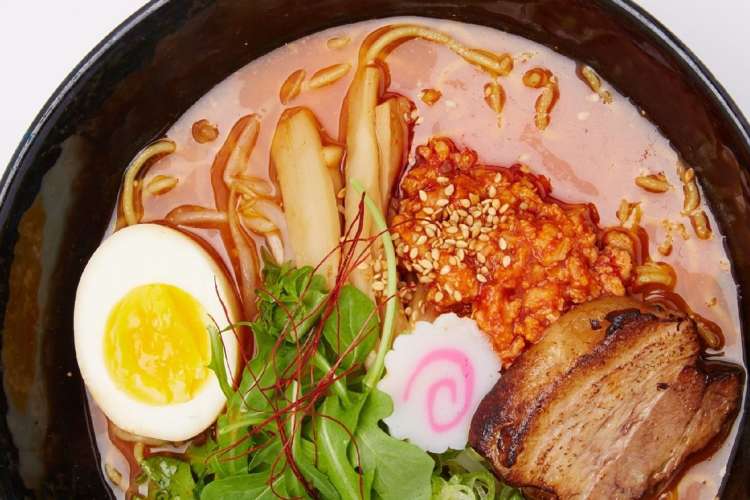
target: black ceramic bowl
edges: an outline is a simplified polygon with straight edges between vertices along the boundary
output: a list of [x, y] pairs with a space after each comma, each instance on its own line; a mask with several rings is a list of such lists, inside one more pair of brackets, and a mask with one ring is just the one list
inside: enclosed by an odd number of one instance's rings
[[[538, 41], [590, 65], [639, 106], [697, 171], [726, 241], [740, 292], [750, 285], [750, 127], [726, 93], [696, 58], [663, 27], [627, 0], [308, 0], [304, 2], [292, 0], [178, 0], [153, 2], [126, 21], [89, 54], [53, 95], [16, 151], [0, 185], [0, 308], [2, 320], [2, 391], [0, 395], [0, 489], [1, 497], [99, 498], [107, 495], [89, 433], [84, 391], [75, 360], [72, 338], [72, 314], [76, 286], [84, 264], [97, 246], [109, 221], [125, 165], [143, 145], [160, 135], [188, 107], [215, 84], [252, 59], [294, 39], [328, 27], [374, 17], [414, 15], [448, 18], [491, 26]], [[741, 438], [734, 444], [735, 456], [723, 486], [723, 498], [750, 498], [750, 430], [745, 418]], [[745, 344], [750, 343], [750, 298], [739, 294]]]

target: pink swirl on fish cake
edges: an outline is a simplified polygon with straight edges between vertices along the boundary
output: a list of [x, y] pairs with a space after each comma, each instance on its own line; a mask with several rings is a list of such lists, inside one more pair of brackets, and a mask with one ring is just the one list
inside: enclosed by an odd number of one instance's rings
[[449, 422], [439, 422], [435, 415], [435, 407], [437, 395], [440, 390], [445, 388], [449, 391], [452, 403], [456, 404], [457, 394], [457, 384], [454, 378], [444, 377], [431, 384], [428, 388], [426, 402], [426, 410], [431, 428], [436, 432], [444, 432], [451, 429], [461, 422], [470, 409], [475, 383], [475, 375], [472, 361], [465, 353], [458, 349], [452, 348], [442, 348], [431, 351], [420, 360], [415, 369], [409, 376], [402, 398], [405, 403], [410, 399], [413, 384], [418, 376], [430, 364], [438, 362], [448, 362], [454, 364], [460, 369], [464, 383], [464, 396], [460, 410]]

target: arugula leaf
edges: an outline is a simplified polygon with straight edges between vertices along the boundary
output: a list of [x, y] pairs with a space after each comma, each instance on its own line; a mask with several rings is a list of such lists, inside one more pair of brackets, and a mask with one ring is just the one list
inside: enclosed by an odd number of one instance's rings
[[248, 472], [258, 472], [268, 470], [277, 460], [282, 451], [281, 440], [274, 438], [269, 438], [269, 442], [264, 447], [253, 454], [248, 467]]
[[[255, 357], [248, 364], [244, 372], [238, 389], [228, 403], [226, 411], [217, 419], [216, 438], [220, 451], [217, 462], [217, 476], [221, 478], [248, 471], [248, 451], [253, 444], [248, 435], [248, 427], [259, 424], [269, 418], [274, 410], [268, 399], [271, 395], [263, 390], [273, 385], [278, 372], [287, 368], [294, 356], [293, 348], [289, 347], [282, 348], [276, 351], [275, 364], [268, 363], [268, 355], [272, 342], [261, 342]], [[256, 336], [256, 341], [262, 337]]]
[[329, 395], [321, 405], [314, 420], [319, 469], [326, 474], [343, 500], [370, 499], [370, 489], [369, 485], [361, 483], [362, 480], [349, 459], [348, 450], [351, 440], [351, 431], [356, 428], [360, 412], [365, 401], [366, 396], [356, 393], [350, 393], [350, 405], [345, 407], [335, 394]]
[[258, 317], [251, 327], [256, 334], [263, 334], [276, 338], [282, 335], [285, 341], [295, 343], [297, 339], [302, 338], [318, 320], [322, 311], [322, 305], [328, 296], [325, 279], [321, 276], [314, 274], [314, 270], [310, 265], [295, 269], [291, 262], [279, 265], [267, 258], [264, 266], [263, 275], [264, 288], [257, 290]]
[[227, 375], [223, 345], [221, 333], [215, 325], [209, 324], [207, 328], [210, 340], [211, 354], [211, 359], [208, 367], [213, 371], [217, 378], [221, 389], [228, 401], [233, 394], [232, 385], [229, 381]]
[[205, 486], [201, 493], [200, 500], [276, 500], [279, 495], [286, 496], [285, 477], [281, 475], [274, 479], [273, 484], [269, 484], [270, 480], [270, 473], [268, 471], [257, 473], [236, 475], [214, 481]]
[[340, 366], [345, 370], [357, 363], [363, 363], [366, 357], [372, 350], [377, 339], [377, 334], [380, 328], [378, 316], [375, 304], [368, 296], [352, 285], [346, 284], [341, 290], [335, 308], [324, 324], [323, 335], [329, 345], [337, 355], [341, 355], [353, 342], [357, 342], [356, 346], [344, 357]]
[[190, 464], [191, 468], [200, 481], [204, 480], [208, 476], [212, 474], [216, 474], [216, 465], [214, 455], [218, 448], [218, 445], [214, 439], [209, 437], [203, 444], [198, 445], [191, 442], [185, 452], [185, 456]]
[[143, 477], [149, 481], [148, 498], [153, 499], [169, 498], [175, 500], [193, 500], [196, 487], [189, 463], [169, 457], [155, 455], [141, 460], [139, 464], [143, 472]]
[[315, 448], [313, 443], [300, 437], [299, 440], [299, 453], [295, 455], [296, 462], [300, 470], [304, 476], [316, 489], [320, 493], [321, 497], [327, 500], [337, 500], [341, 498], [338, 492], [329, 479], [327, 475], [320, 471], [314, 464], [315, 456]]
[[387, 394], [375, 389], [371, 393], [361, 412], [359, 425], [355, 434], [363, 471], [374, 471], [374, 488], [379, 497], [385, 500], [412, 499], [429, 499], [432, 493], [431, 478], [434, 465], [433, 459], [425, 452], [413, 444], [393, 438], [380, 428], [378, 422], [393, 412], [393, 403]]

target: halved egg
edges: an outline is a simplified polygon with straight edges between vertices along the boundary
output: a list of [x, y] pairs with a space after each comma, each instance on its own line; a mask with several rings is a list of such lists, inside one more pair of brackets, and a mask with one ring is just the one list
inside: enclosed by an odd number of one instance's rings
[[[117, 231], [100, 245], [86, 266], [77, 289], [74, 316], [75, 347], [78, 364], [85, 384], [100, 408], [115, 425], [135, 435], [170, 441], [181, 441], [195, 436], [214, 422], [226, 402], [216, 376], [208, 367], [211, 358], [210, 339], [207, 328], [214, 320], [220, 329], [240, 319], [240, 308], [233, 288], [224, 271], [211, 255], [196, 241], [175, 229], [155, 224], [137, 224]], [[227, 362], [227, 373], [232, 381], [239, 371], [239, 348], [236, 334], [231, 330], [222, 334]]]

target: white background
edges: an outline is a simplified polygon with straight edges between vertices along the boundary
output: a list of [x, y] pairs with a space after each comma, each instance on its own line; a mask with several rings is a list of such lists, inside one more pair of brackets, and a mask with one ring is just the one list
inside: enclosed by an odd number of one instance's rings
[[[58, 85], [82, 58], [105, 36], [128, 16], [144, 4], [145, 0], [0, 0], [0, 169], [0, 173], [4, 170], [15, 148], [35, 116]], [[750, 43], [750, 0], [637, 0], [642, 5], [686, 43], [718, 78], [746, 115], [750, 117], [750, 58], [747, 53]]]

